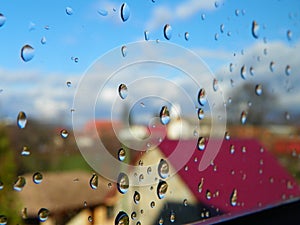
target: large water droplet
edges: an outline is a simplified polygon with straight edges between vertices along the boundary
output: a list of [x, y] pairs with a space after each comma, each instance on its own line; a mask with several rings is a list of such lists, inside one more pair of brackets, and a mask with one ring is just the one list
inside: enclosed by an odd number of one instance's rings
[[94, 173], [91, 178], [89, 183], [91, 188], [95, 190], [96, 189], [98, 188], [98, 176]]
[[120, 14], [121, 18], [123, 22], [127, 21], [130, 15], [130, 9], [128, 5], [126, 4], [128, 3], [123, 3], [121, 7]]
[[22, 191], [22, 190], [26, 184], [26, 181], [24, 177], [20, 176], [19, 176], [15, 182], [13, 186], [13, 189], [17, 191]]
[[26, 126], [27, 122], [27, 118], [25, 112], [21, 111], [21, 113], [20, 111], [17, 117], [17, 124], [19, 128], [24, 129]]
[[204, 106], [205, 105], [207, 100], [206, 99], [206, 93], [204, 88], [201, 88], [198, 95], [198, 101], [201, 106]]
[[271, 72], [274, 72], [275, 67], [275, 63], [272, 61], [271, 60], [269, 67]]
[[28, 61], [32, 60], [33, 56], [34, 58], [34, 53], [35, 51], [33, 47], [27, 44], [25, 45], [21, 48], [21, 57], [24, 62], [28, 62]]
[[147, 42], [149, 39], [149, 31], [145, 30], [144, 33], [144, 37]]
[[65, 10], [67, 15], [72, 15], [73, 13], [73, 9], [70, 7], [66, 7], [66, 9]]
[[245, 65], [244, 65], [241, 67], [241, 71], [240, 71], [242, 79], [244, 79], [245, 81], [246, 77], [246, 70], [247, 70]]
[[115, 225], [129, 225], [129, 216], [124, 211], [120, 211], [117, 215], [115, 219]]
[[244, 124], [246, 123], [247, 117], [247, 113], [244, 111], [242, 111], [240, 119], [241, 124], [245, 125]]
[[69, 134], [67, 130], [66, 129], [62, 129], [60, 133], [61, 137], [65, 139], [67, 138]]
[[1, 12], [0, 15], [0, 27], [1, 27], [5, 24], [6, 20], [6, 18]]
[[170, 114], [168, 109], [167, 106], [163, 106], [160, 112], [160, 120], [163, 125], [167, 125], [170, 121]]
[[33, 182], [36, 184], [40, 184], [43, 180], [43, 175], [39, 172], [37, 172], [33, 174]]
[[126, 157], [126, 153], [124, 149], [122, 147], [118, 152], [118, 158], [120, 161], [124, 161], [125, 157]]
[[200, 120], [204, 119], [204, 110], [201, 108], [199, 108], [198, 111], [198, 119]]
[[30, 155], [30, 151], [28, 147], [27, 146], [23, 146], [21, 154], [22, 156], [26, 156]]
[[251, 33], [252, 31], [252, 36], [257, 39], [259, 35], [258, 34], [259, 30], [259, 26], [257, 22], [255, 21], [253, 21], [252, 24]]
[[159, 199], [163, 199], [165, 196], [167, 192], [168, 186], [168, 185], [165, 181], [161, 180], [160, 181], [158, 184], [157, 189], [157, 195]]
[[262, 93], [262, 84], [257, 84], [255, 88], [255, 92], [257, 96], [260, 96]]
[[124, 84], [120, 84], [118, 89], [119, 97], [120, 95], [121, 99], [125, 99], [127, 97], [128, 93], [128, 89], [126, 85]]
[[203, 137], [199, 137], [197, 144], [197, 148], [202, 151], [205, 149], [205, 138]]
[[126, 57], [127, 53], [127, 47], [125, 45], [121, 47], [121, 52], [123, 57]]
[[38, 217], [41, 222], [45, 222], [48, 218], [49, 214], [50, 213], [48, 209], [44, 208], [41, 208], [38, 213]]
[[214, 77], [213, 84], [213, 90], [216, 91], [217, 91], [219, 87], [218, 82], [219, 81], [215, 78]]
[[3, 215], [0, 215], [0, 225], [6, 225], [7, 223], [7, 217]]
[[164, 27], [164, 31], [163, 29], [164, 33], [164, 35], [165, 39], [170, 40], [172, 35], [172, 27], [168, 24], [167, 23]]
[[176, 218], [175, 212], [173, 211], [171, 211], [170, 218], [170, 222], [173, 223], [175, 222]]
[[185, 32], [184, 36], [186, 41], [190, 40], [189, 39], [189, 32]]
[[[287, 37], [289, 41], [292, 39], [292, 32], [293, 31], [289, 30], [287, 32]], [[1, 23], [0, 25], [1, 27]]]
[[129, 180], [128, 176], [124, 173], [120, 173], [118, 177], [117, 186], [118, 189], [121, 194], [125, 194], [128, 191], [129, 187]]
[[234, 189], [230, 197], [230, 202], [231, 206], [236, 206], [237, 204], [237, 189]]
[[141, 201], [140, 200], [141, 196], [139, 192], [135, 191], [133, 197], [134, 203], [137, 204]]
[[167, 177], [169, 173], [169, 166], [166, 160], [162, 159], [161, 159], [158, 166], [158, 173], [160, 177], [164, 179], [167, 178]]
[[285, 69], [285, 73], [288, 77], [291, 73], [291, 66], [289, 65], [287, 65]]

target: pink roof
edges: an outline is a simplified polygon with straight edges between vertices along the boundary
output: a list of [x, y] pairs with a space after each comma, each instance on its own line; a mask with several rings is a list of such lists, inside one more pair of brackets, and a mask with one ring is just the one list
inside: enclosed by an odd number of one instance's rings
[[[202, 172], [198, 170], [199, 163], [204, 152], [197, 149], [197, 140], [185, 140], [185, 145], [189, 147], [195, 149], [193, 155], [187, 163], [188, 169], [183, 168], [178, 171], [178, 173], [199, 201], [209, 207], [217, 208], [222, 212], [226, 213], [230, 212], [235, 213], [245, 211], [253, 210], [254, 208], [265, 207], [281, 202], [300, 195], [300, 189], [294, 178], [279, 164], [274, 156], [268, 151], [262, 147], [258, 141], [252, 139], [240, 140], [242, 139], [234, 140], [224, 140], [220, 150], [212, 165]], [[168, 157], [176, 147], [178, 140], [165, 140], [159, 146], [162, 152]], [[237, 205], [232, 207], [230, 199], [234, 189], [237, 189]], [[203, 179], [202, 191], [198, 192], [198, 184]], [[211, 192], [211, 199], [207, 199], [206, 194], [208, 190]], [[233, 144], [235, 153], [231, 154], [230, 149]], [[176, 168], [177, 162], [171, 162], [172, 166]], [[182, 155], [186, 151], [182, 148]], [[195, 156], [197, 159], [195, 163]]]

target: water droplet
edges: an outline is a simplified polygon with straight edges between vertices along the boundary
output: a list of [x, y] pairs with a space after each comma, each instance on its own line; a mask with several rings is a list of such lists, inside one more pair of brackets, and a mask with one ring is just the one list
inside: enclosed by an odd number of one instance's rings
[[149, 31], [145, 30], [144, 33], [144, 38], [147, 42], [149, 39]]
[[173, 223], [175, 222], [176, 218], [175, 212], [173, 211], [171, 211], [170, 218], [170, 222]]
[[156, 207], [155, 206], [155, 202], [153, 201], [151, 201], [150, 206], [152, 208]]
[[152, 169], [153, 168], [149, 167], [147, 169], [147, 174], [151, 174], [152, 173]]
[[206, 99], [206, 93], [204, 88], [201, 88], [198, 95], [198, 101], [201, 106], [204, 106], [205, 105], [207, 100]]
[[212, 198], [212, 194], [209, 189], [208, 191], [207, 189], [206, 193], [206, 197], [208, 201], [209, 200]]
[[271, 60], [269, 67], [271, 72], [274, 72], [275, 67], [275, 63], [272, 61]]
[[235, 146], [233, 145], [231, 145], [230, 148], [230, 153], [233, 154], [234, 154], [235, 150]]
[[184, 36], [186, 41], [190, 40], [189, 39], [189, 32], [185, 32]]
[[162, 159], [161, 159], [158, 166], [158, 173], [160, 177], [164, 179], [167, 178], [169, 171], [169, 166], [166, 160]]
[[139, 192], [135, 191], [133, 197], [134, 203], [137, 204], [141, 201], [140, 200], [141, 196]]
[[123, 22], [127, 21], [130, 15], [130, 9], [128, 5], [126, 4], [128, 3], [123, 3], [121, 7], [120, 14], [121, 18]]
[[89, 183], [91, 188], [95, 190], [96, 189], [98, 188], [98, 176], [94, 173], [91, 178]]
[[252, 31], [252, 36], [257, 39], [259, 35], [258, 34], [259, 30], [259, 26], [257, 22], [255, 21], [253, 21], [252, 24], [251, 33]]
[[6, 18], [1, 12], [0, 15], [0, 27], [1, 27], [5, 24], [6, 20]]
[[46, 44], [46, 40], [47, 41], [45, 36], [44, 35], [41, 39], [41, 44], [44, 44], [42, 45]]
[[140, 174], [139, 178], [139, 182], [142, 182], [144, 179], [144, 175], [142, 174]]
[[26, 156], [30, 155], [30, 151], [28, 147], [27, 146], [23, 146], [21, 154], [22, 156]]
[[3, 215], [0, 215], [0, 225], [6, 225], [7, 223], [7, 217]]
[[260, 96], [262, 93], [262, 84], [257, 84], [255, 88], [255, 92], [257, 96]]
[[118, 189], [121, 194], [125, 194], [128, 191], [129, 187], [129, 180], [128, 176], [124, 173], [120, 173], [118, 177], [117, 186]]
[[62, 129], [60, 133], [61, 137], [65, 139], [67, 138], [69, 134], [67, 130], [66, 129]]
[[131, 219], [134, 220], [136, 219], [137, 215], [137, 213], [136, 212], [132, 212], [131, 215]]
[[217, 91], [219, 87], [218, 84], [218, 80], [215, 78], [214, 77], [213, 84], [213, 90], [216, 91]]
[[157, 191], [157, 195], [159, 199], [163, 199], [165, 196], [167, 192], [168, 186], [168, 184], [164, 181], [160, 180], [159, 184], [158, 182]]
[[27, 122], [27, 118], [25, 112], [21, 111], [21, 113], [20, 111], [17, 117], [17, 124], [19, 128], [24, 129], [26, 126]]
[[202, 191], [203, 186], [204, 182], [204, 178], [201, 178], [201, 180], [198, 185], [198, 192], [201, 193]]
[[235, 15], [238, 16], [239, 16], [240, 10], [238, 9], [235, 10]]
[[172, 35], [172, 27], [168, 24], [167, 23], [164, 27], [164, 31], [163, 29], [164, 33], [164, 35], [165, 39], [170, 40]]
[[71, 87], [72, 84], [71, 81], [67, 81], [66, 83], [67, 87]]
[[224, 33], [224, 26], [225, 28], [224, 24], [221, 24], [220, 27], [220, 32], [223, 33]]
[[129, 225], [129, 216], [124, 211], [120, 211], [117, 215], [115, 219], [115, 225]]
[[72, 15], [73, 13], [73, 9], [70, 7], [66, 7], [65, 11], [67, 15]]
[[92, 216], [88, 216], [88, 222], [91, 222], [89, 223], [93, 222], [93, 217]]
[[205, 138], [203, 137], [199, 137], [198, 139], [197, 146], [199, 150], [203, 151], [205, 148]]
[[120, 84], [118, 89], [119, 97], [120, 95], [121, 99], [125, 99], [127, 97], [128, 93], [128, 89], [126, 85], [124, 84]]
[[186, 199], [183, 200], [183, 205], [186, 206], [188, 206], [188, 200]]
[[96, 11], [102, 16], [107, 16], [108, 15], [108, 11], [104, 9], [100, 9]]
[[242, 153], [246, 153], [246, 147], [244, 146], [242, 146]]
[[50, 213], [48, 209], [44, 208], [41, 208], [38, 213], [38, 217], [41, 222], [45, 222], [48, 218], [49, 214]]
[[40, 184], [43, 180], [43, 175], [39, 172], [37, 172], [33, 174], [33, 182], [36, 184]]
[[21, 48], [21, 57], [24, 62], [28, 62], [28, 61], [32, 60], [33, 56], [34, 58], [34, 53], [35, 51], [33, 47], [27, 44], [25, 45]]
[[20, 176], [19, 175], [13, 186], [13, 189], [17, 191], [22, 191], [22, 190], [26, 184], [26, 181], [24, 177]]
[[229, 66], [229, 71], [232, 72], [233, 72], [234, 67], [233, 63], [230, 63]]
[[290, 120], [290, 116], [289, 112], [285, 112], [285, 118], [286, 120]]
[[246, 67], [244, 64], [241, 68], [241, 71], [240, 71], [242, 79], [244, 79], [245, 81], [246, 77]]
[[216, 0], [214, 4], [216, 9], [217, 8], [219, 7], [219, 4]]
[[120, 161], [124, 161], [124, 160], [126, 157], [126, 153], [124, 149], [122, 147], [118, 152], [118, 158]]
[[247, 114], [244, 110], [241, 114], [240, 120], [241, 124], [245, 125], [244, 124], [246, 123], [247, 115]]
[[233, 189], [233, 191], [230, 198], [230, 202], [231, 206], [236, 206], [237, 204], [237, 189]]
[[214, 39], [217, 41], [219, 38], [219, 34], [217, 33], [215, 33]]
[[141, 225], [141, 222], [139, 221], [135, 224], [137, 225]]
[[291, 66], [289, 65], [287, 65], [285, 69], [285, 73], [288, 77], [291, 73]]
[[22, 219], [27, 219], [28, 217], [27, 212], [27, 208], [25, 207], [26, 208], [22, 208], [21, 213]]
[[204, 119], [204, 110], [201, 108], [199, 108], [198, 111], [198, 119], [200, 120]]
[[251, 76], [254, 76], [254, 72], [255, 72], [253, 67], [251, 66], [249, 70]]
[[[289, 30], [287, 32], [287, 37], [289, 41], [292, 39], [292, 32], [293, 31]], [[1, 27], [1, 22], [0, 25]]]
[[225, 140], [230, 140], [230, 134], [227, 130], [225, 133], [225, 134], [224, 138], [225, 136]]
[[201, 15], [201, 19], [204, 20], [205, 20], [206, 16], [203, 12]]
[[164, 223], [164, 222], [163, 218], [160, 218], [158, 222], [159, 225], [163, 225]]
[[125, 45], [121, 47], [121, 52], [123, 57], [126, 57], [127, 53], [127, 47]]
[[0, 189], [1, 191], [4, 187], [4, 185], [2, 181], [0, 179]]
[[167, 125], [170, 121], [170, 114], [168, 109], [167, 106], [163, 106], [160, 112], [160, 120], [163, 125]]

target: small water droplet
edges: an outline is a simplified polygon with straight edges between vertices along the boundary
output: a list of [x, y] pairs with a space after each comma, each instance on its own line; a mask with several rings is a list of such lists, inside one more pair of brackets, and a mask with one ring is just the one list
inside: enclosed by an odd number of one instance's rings
[[92, 223], [93, 221], [93, 217], [92, 216], [88, 216], [88, 222]]
[[91, 188], [95, 190], [96, 189], [98, 188], [98, 176], [94, 173], [91, 178], [89, 182]]
[[67, 130], [66, 129], [62, 129], [60, 132], [61, 137], [65, 139], [67, 138], [69, 134]]
[[252, 36], [257, 39], [259, 36], [258, 34], [259, 30], [259, 26], [257, 22], [255, 21], [253, 21], [252, 24], [251, 33], [252, 31]]
[[271, 60], [269, 67], [271, 72], [274, 72], [275, 67], [275, 63], [272, 61]]
[[205, 145], [205, 138], [203, 137], [199, 137], [198, 139], [197, 146], [198, 150], [204, 151], [202, 150], [204, 150], [206, 146]]
[[198, 192], [201, 193], [202, 191], [203, 186], [204, 182], [204, 178], [201, 178], [201, 180], [198, 185]]
[[219, 2], [215, 1], [214, 6], [215, 4], [215, 8], [218, 8], [219, 6]]
[[27, 212], [27, 208], [25, 207], [26, 208], [22, 208], [21, 213], [22, 220], [23, 219], [27, 219], [28, 217]]
[[214, 39], [217, 41], [219, 38], [219, 34], [217, 33], [215, 33]]
[[1, 12], [0, 15], [0, 27], [1, 27], [5, 24], [6, 20], [6, 18]]
[[1, 191], [4, 187], [4, 185], [2, 181], [0, 179], [0, 189]]
[[206, 199], [209, 200], [212, 198], [212, 194], [209, 189], [208, 191], [207, 189], [206, 194]]
[[153, 201], [151, 201], [150, 206], [152, 208], [156, 207], [155, 206], [155, 202]]
[[249, 69], [250, 75], [253, 76], [254, 76], [254, 72], [255, 72], [253, 67], [251, 66]]
[[291, 73], [291, 66], [289, 65], [287, 65], [285, 69], [285, 73], [288, 77]]
[[37, 172], [33, 174], [33, 182], [36, 184], [40, 184], [43, 180], [43, 175], [39, 172]]
[[255, 88], [255, 92], [257, 96], [261, 96], [263, 90], [262, 89], [262, 84], [257, 84]]
[[236, 206], [237, 204], [237, 189], [233, 189], [233, 191], [230, 197], [230, 202], [231, 206]]
[[[293, 31], [289, 30], [287, 32], [287, 37], [289, 41], [292, 39], [292, 32]], [[0, 25], [1, 27], [1, 22]]]
[[168, 24], [167, 23], [164, 27], [163, 32], [164, 30], [164, 35], [165, 39], [170, 40], [172, 36], [172, 27]]
[[244, 64], [241, 68], [240, 74], [241, 74], [242, 79], [244, 79], [245, 81], [246, 77], [246, 72], [247, 70], [245, 65]]
[[231, 145], [230, 148], [230, 153], [233, 154], [234, 154], [235, 150], [235, 146], [233, 145]]
[[129, 19], [130, 13], [130, 9], [127, 3], [123, 3], [121, 6], [120, 13], [121, 18], [123, 22], [127, 21]]
[[124, 173], [120, 173], [118, 177], [117, 186], [118, 189], [121, 194], [125, 194], [128, 191], [129, 187], [129, 180], [128, 176]]
[[168, 185], [165, 181], [161, 180], [160, 180], [157, 186], [157, 195], [159, 199], [163, 199], [165, 196], [167, 192], [168, 186]]
[[67, 15], [72, 15], [73, 13], [73, 9], [70, 7], [66, 7], [65, 11]]
[[167, 106], [163, 106], [160, 112], [160, 120], [163, 125], [167, 125], [170, 121], [170, 114], [168, 109]]
[[118, 158], [120, 161], [124, 161], [126, 157], [126, 153], [124, 149], [122, 147], [118, 152]]
[[7, 223], [7, 217], [3, 215], [0, 215], [0, 225], [6, 225]]
[[190, 40], [189, 39], [189, 32], [185, 32], [184, 36], [186, 41]]
[[166, 160], [162, 159], [161, 159], [158, 166], [158, 173], [160, 177], [164, 179], [167, 178], [169, 171], [169, 166]]
[[17, 191], [22, 191], [22, 190], [26, 184], [26, 181], [24, 177], [20, 176], [19, 175], [13, 186], [13, 189]]
[[98, 14], [100, 14], [102, 16], [107, 16], [108, 15], [108, 11], [104, 9], [99, 9], [97, 10]]
[[137, 215], [137, 213], [135, 211], [131, 213], [131, 219], [134, 220], [136, 219]]
[[206, 16], [203, 12], [201, 15], [201, 19], [204, 20], [205, 20]]
[[225, 28], [224, 24], [221, 24], [220, 27], [220, 32], [223, 33], [224, 33], [224, 28]]
[[204, 88], [201, 88], [198, 95], [198, 101], [201, 106], [204, 106], [205, 105], [207, 100], [206, 99], [206, 93]]
[[21, 59], [25, 62], [27, 62], [33, 59], [35, 50], [34, 49], [33, 47], [27, 44], [25, 45], [21, 48]]
[[164, 222], [163, 218], [160, 218], [158, 222], [159, 225], [163, 225], [164, 223]]
[[66, 83], [67, 87], [71, 87], [72, 85], [71, 81], [67, 81]]
[[41, 208], [38, 212], [38, 217], [41, 222], [45, 222], [48, 218], [49, 214], [50, 213], [48, 209], [44, 208]]
[[141, 201], [140, 200], [141, 196], [139, 192], [135, 191], [133, 197], [134, 203], [137, 204]]
[[229, 131], [226, 131], [224, 136], [225, 138], [225, 140], [230, 140], [230, 135]]
[[27, 146], [23, 146], [21, 154], [23, 156], [29, 156], [30, 155], [30, 151], [28, 147]]
[[21, 111], [21, 113], [20, 111], [17, 117], [17, 124], [19, 128], [24, 129], [26, 127], [27, 121], [27, 117], [25, 113], [26, 112]]
[[218, 85], [218, 80], [215, 78], [214, 77], [213, 84], [213, 89], [215, 92], [218, 91], [219, 86]]
[[199, 108], [198, 111], [198, 119], [200, 120], [204, 119], [204, 110], [201, 108]]
[[128, 89], [126, 85], [124, 84], [120, 84], [118, 89], [119, 97], [120, 95], [121, 99], [125, 99], [127, 97], [128, 93]]
[[151, 174], [152, 173], [152, 169], [153, 168], [149, 167], [147, 169], [147, 174]]
[[115, 225], [129, 225], [129, 216], [124, 211], [120, 211], [117, 215], [115, 219]]
[[124, 44], [121, 48], [121, 52], [123, 57], [126, 57], [127, 53], [127, 48]]
[[149, 39], [149, 31], [145, 30], [144, 33], [144, 38], [147, 42]]
[[186, 199], [183, 200], [183, 205], [186, 206], [188, 206], [188, 200]]
[[244, 111], [242, 111], [240, 119], [241, 124], [243, 124], [243, 126], [246, 122], [247, 117], [247, 113]]
[[139, 221], [135, 224], [137, 225], [141, 225], [141, 222]]
[[285, 112], [285, 118], [286, 120], [290, 120], [290, 116], [289, 112]]
[[47, 41], [45, 36], [44, 35], [41, 39], [41, 44], [44, 44], [42, 45], [46, 44]]
[[235, 10], [235, 15], [238, 16], [239, 16], [240, 10], [238, 9]]

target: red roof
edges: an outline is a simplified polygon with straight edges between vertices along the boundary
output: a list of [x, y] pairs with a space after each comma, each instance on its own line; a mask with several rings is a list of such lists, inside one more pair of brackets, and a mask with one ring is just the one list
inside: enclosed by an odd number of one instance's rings
[[[263, 148], [259, 142], [252, 139], [240, 140], [223, 140], [221, 148], [212, 165], [203, 171], [198, 171], [199, 163], [204, 152], [197, 149], [197, 140], [184, 140], [184, 146], [195, 149], [193, 155], [186, 164], [188, 168], [181, 168], [178, 173], [191, 190], [198, 201], [210, 207], [218, 208], [222, 212], [239, 212], [251, 210], [256, 208], [269, 206], [300, 195], [300, 189], [294, 178], [278, 163], [276, 159], [270, 152]], [[162, 152], [168, 157], [176, 147], [179, 142], [178, 140], [169, 140], [165, 139], [159, 146]], [[236, 206], [232, 206], [230, 200], [234, 189], [236, 189], [237, 198], [237, 202]], [[173, 158], [169, 161], [175, 169], [178, 164], [178, 159]], [[202, 179], [203, 181], [202, 191], [198, 192], [198, 186]], [[206, 197], [207, 191], [211, 191], [211, 200]], [[184, 159], [184, 155], [185, 149], [181, 149], [182, 153], [180, 158]], [[230, 150], [231, 146], [235, 146], [233, 155]], [[195, 157], [198, 159], [195, 163]]]

